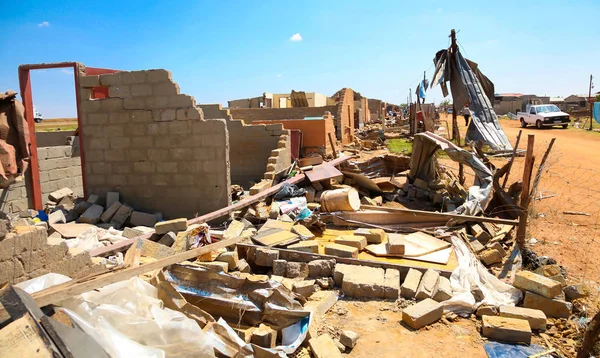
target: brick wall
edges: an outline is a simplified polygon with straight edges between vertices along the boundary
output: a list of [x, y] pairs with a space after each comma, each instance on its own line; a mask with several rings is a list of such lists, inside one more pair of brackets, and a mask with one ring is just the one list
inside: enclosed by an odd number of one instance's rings
[[354, 91], [348, 88], [344, 88], [337, 93], [340, 93], [336, 110], [331, 113], [336, 113], [335, 118], [336, 136], [343, 144], [347, 144], [353, 142], [354, 130]]
[[229, 118], [230, 114], [229, 109], [223, 110], [221, 104], [200, 104], [196, 107], [198, 107], [202, 110], [204, 115], [204, 119], [214, 119]]
[[290, 108], [257, 108], [235, 109], [230, 109], [229, 111], [234, 119], [243, 119], [246, 123], [250, 123], [254, 121], [273, 120], [286, 120], [303, 119], [307, 117], [318, 117], [323, 116], [326, 111], [333, 113], [336, 113], [336, 106], [327, 106], [323, 107], [312, 107]]
[[[229, 132], [231, 172], [231, 183], [241, 185], [247, 189], [255, 183], [259, 182], [270, 169], [278, 171], [283, 169], [291, 164], [290, 149], [289, 131], [285, 130], [281, 124], [257, 125], [247, 125], [241, 120], [227, 119], [227, 127]], [[272, 151], [278, 149], [280, 144], [282, 149], [278, 151], [276, 156], [277, 160], [271, 159], [274, 163], [269, 163]], [[279, 152], [284, 152], [280, 157]], [[267, 164], [273, 164], [270, 168]]]
[[52, 272], [62, 274], [75, 279], [99, 272], [104, 269], [104, 265], [93, 261], [88, 252], [82, 253], [72, 256], [68, 252], [68, 246], [63, 242], [57, 245], [48, 245], [47, 240], [47, 233], [44, 227], [28, 227], [18, 226], [15, 232], [8, 233], [0, 243], [0, 282], [17, 283]]
[[[172, 80], [171, 72], [164, 70], [121, 72], [96, 76], [83, 76], [79, 78], [80, 87], [81, 131], [85, 156], [86, 187], [88, 194], [97, 194], [103, 198], [107, 191], [118, 190], [124, 201], [141, 211], [150, 212], [162, 212], [166, 218], [181, 217], [192, 217], [219, 209], [231, 203], [230, 192], [229, 139], [225, 120], [204, 120], [201, 109], [197, 108], [193, 97], [180, 93], [178, 85]], [[91, 89], [99, 86], [108, 87], [109, 97], [104, 99], [90, 99]]]
[[370, 99], [372, 98], [368, 99], [368, 106], [371, 112], [371, 116], [372, 116], [371, 120], [379, 119], [382, 116], [383, 112], [382, 106], [385, 104], [380, 100], [376, 99]]

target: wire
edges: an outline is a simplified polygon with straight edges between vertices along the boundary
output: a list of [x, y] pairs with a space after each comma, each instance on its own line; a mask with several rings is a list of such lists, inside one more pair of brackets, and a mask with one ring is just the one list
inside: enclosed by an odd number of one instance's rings
[[469, 57], [465, 47], [461, 44], [463, 43], [459, 43], [461, 42], [457, 40], [457, 42], [462, 48], [464, 52], [466, 57]]

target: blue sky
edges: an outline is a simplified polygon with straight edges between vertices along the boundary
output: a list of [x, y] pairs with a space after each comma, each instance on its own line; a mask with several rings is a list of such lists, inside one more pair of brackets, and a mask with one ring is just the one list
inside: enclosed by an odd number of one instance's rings
[[[129, 70], [163, 68], [171, 70], [183, 93], [194, 95], [198, 103], [225, 103], [231, 99], [254, 97], [266, 92], [313, 91], [330, 95], [342, 87], [350, 87], [366, 96], [396, 103], [405, 103], [409, 88], [413, 88], [426, 69], [428, 78], [432, 75], [432, 59], [436, 51], [448, 46], [450, 29], [455, 27], [463, 55], [480, 64], [480, 69], [495, 83], [497, 92], [517, 92], [556, 96], [567, 96], [574, 93], [586, 93], [590, 74], [600, 76], [600, 45], [598, 41], [597, 17], [600, 12], [600, 0], [568, 1], [422, 1], [418, 2], [390, 1], [228, 1], [40, 1], [0, 1], [0, 23], [5, 32], [0, 39], [0, 84], [6, 89], [18, 90], [18, 64], [67, 61], [78, 61], [88, 66]], [[72, 73], [59, 70], [46, 70], [32, 74], [35, 107], [47, 118], [75, 116]], [[439, 88], [428, 93], [428, 102], [443, 99]], [[301, 41], [291, 41], [294, 34], [300, 34]]]

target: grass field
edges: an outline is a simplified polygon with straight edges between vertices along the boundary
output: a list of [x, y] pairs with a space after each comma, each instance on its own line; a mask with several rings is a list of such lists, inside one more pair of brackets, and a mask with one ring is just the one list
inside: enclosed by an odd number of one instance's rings
[[35, 124], [36, 131], [42, 132], [61, 131], [72, 131], [78, 128], [77, 118], [54, 118], [52, 119], [45, 119], [40, 123]]

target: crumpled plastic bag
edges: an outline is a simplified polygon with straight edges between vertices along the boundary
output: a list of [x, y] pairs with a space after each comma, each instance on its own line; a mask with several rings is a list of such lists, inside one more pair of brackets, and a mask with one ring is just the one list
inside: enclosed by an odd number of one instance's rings
[[294, 197], [302, 196], [306, 194], [306, 190], [302, 188], [298, 188], [296, 185], [287, 183], [283, 183], [283, 184], [279, 191], [274, 195], [274, 199], [277, 200], [281, 200], [289, 198]]
[[111, 227], [111, 228], [107, 230], [95, 226], [89, 228], [73, 239], [64, 240], [70, 250], [73, 249], [88, 251], [95, 249], [104, 247], [106, 245], [102, 242], [107, 242], [107, 244], [112, 244], [127, 240], [122, 234], [123, 232], [115, 229]]
[[53, 273], [49, 273], [26, 281], [25, 281], [15, 285], [15, 286], [20, 288], [29, 294], [32, 294], [43, 290], [47, 288], [67, 282], [72, 280], [69, 277], [61, 274]]

